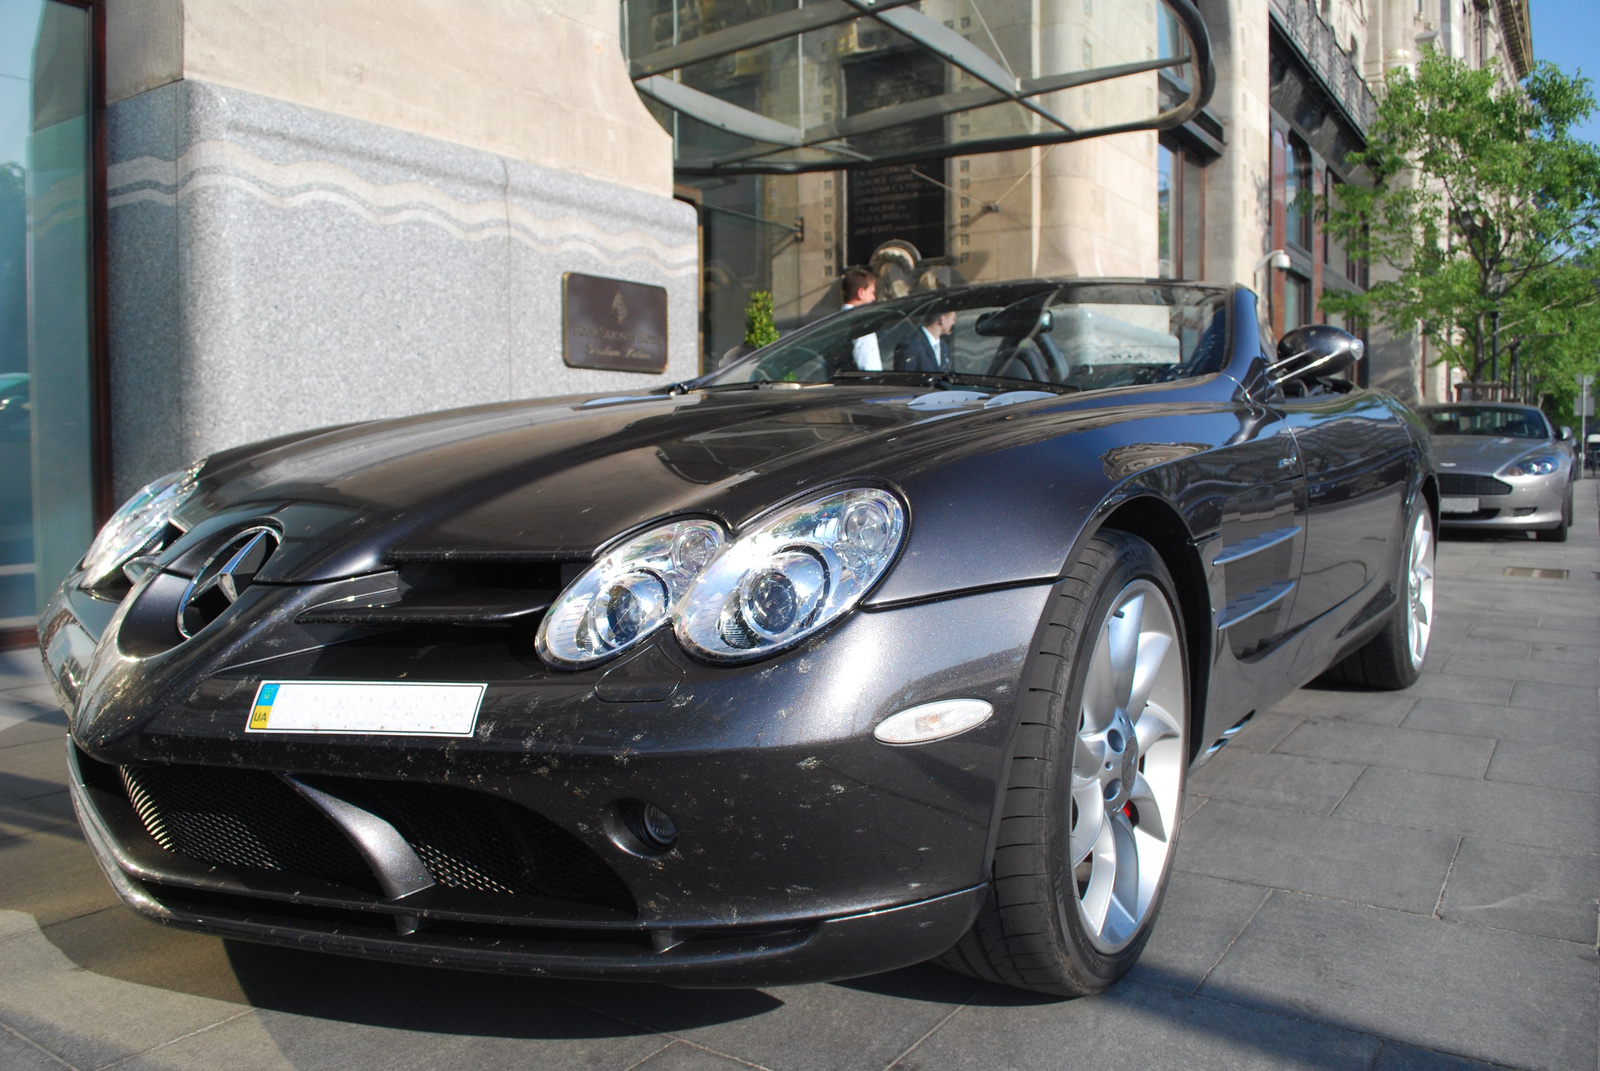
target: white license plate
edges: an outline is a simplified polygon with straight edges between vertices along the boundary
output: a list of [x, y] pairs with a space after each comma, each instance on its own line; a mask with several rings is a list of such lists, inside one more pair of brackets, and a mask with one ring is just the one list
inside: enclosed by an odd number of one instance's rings
[[272, 733], [335, 733], [385, 735], [471, 736], [486, 685], [477, 683], [400, 683], [265, 681], [258, 687], [246, 731]]
[[1478, 512], [1479, 506], [1479, 499], [1475, 497], [1441, 497], [1440, 502], [1440, 510], [1441, 514], [1452, 513], [1457, 514]]

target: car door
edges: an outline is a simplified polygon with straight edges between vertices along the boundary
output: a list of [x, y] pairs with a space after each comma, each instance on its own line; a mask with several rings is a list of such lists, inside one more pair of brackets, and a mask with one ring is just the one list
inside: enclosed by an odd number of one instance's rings
[[1367, 594], [1349, 609], [1354, 610], [1394, 580], [1394, 554], [1402, 535], [1404, 497], [1414, 445], [1401, 419], [1384, 394], [1359, 390], [1346, 393], [1284, 399], [1277, 405], [1294, 437], [1303, 465], [1308, 505], [1304, 559], [1289, 626], [1298, 630], [1359, 595]]
[[1214, 638], [1205, 734], [1208, 743], [1246, 714], [1270, 704], [1283, 694], [1295, 653], [1289, 639], [1291, 615], [1304, 546], [1306, 495], [1296, 443], [1280, 411], [1254, 401], [1242, 390], [1233, 402], [1232, 415], [1238, 429], [1217, 448], [1195, 458], [1186, 473], [1192, 495], [1215, 503], [1215, 526], [1196, 544], [1206, 571], [1213, 613]]

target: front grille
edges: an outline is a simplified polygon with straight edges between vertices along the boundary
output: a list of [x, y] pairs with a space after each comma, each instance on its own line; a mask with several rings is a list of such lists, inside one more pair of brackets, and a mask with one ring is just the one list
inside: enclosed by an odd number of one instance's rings
[[152, 838], [165, 849], [200, 862], [242, 869], [288, 872], [377, 892], [377, 884], [367, 865], [335, 825], [280, 778], [270, 772], [181, 765], [167, 766], [123, 766], [122, 780], [133, 808]]
[[471, 891], [504, 894], [527, 894], [587, 902], [633, 912], [636, 908], [626, 887], [600, 858], [571, 834], [536, 813], [502, 798], [456, 787], [423, 783], [310, 777], [307, 782], [384, 818], [403, 834], [440, 886]]
[[[502, 798], [454, 786], [306, 775], [305, 782], [385, 819], [407, 840], [440, 886], [475, 892], [550, 897], [635, 912], [629, 890], [601, 858], [570, 833], [536, 813]], [[164, 849], [205, 863], [243, 869], [289, 872], [379, 893], [371, 871], [336, 825], [280, 778], [267, 771], [176, 765], [123, 767], [120, 774], [129, 799], [147, 831]]]
[[1490, 476], [1475, 474], [1443, 473], [1438, 475], [1439, 493], [1443, 496], [1471, 496], [1478, 497], [1510, 494], [1512, 487], [1502, 481]]

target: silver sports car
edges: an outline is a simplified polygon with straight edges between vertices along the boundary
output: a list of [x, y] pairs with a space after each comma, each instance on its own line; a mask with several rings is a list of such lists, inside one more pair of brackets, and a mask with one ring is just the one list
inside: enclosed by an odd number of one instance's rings
[[1537, 407], [1510, 404], [1471, 403], [1420, 407], [1431, 434], [1440, 490], [1440, 523], [1445, 527], [1533, 531], [1540, 540], [1565, 542], [1572, 515], [1573, 456], [1565, 442], [1572, 437], [1570, 428], [1555, 429]]

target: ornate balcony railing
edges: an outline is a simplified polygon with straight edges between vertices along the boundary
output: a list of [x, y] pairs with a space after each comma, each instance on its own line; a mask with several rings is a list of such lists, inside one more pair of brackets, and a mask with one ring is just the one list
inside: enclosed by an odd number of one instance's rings
[[1363, 137], [1376, 117], [1376, 101], [1370, 89], [1348, 54], [1339, 44], [1334, 29], [1321, 18], [1311, 0], [1271, 0], [1269, 8], [1273, 22], [1300, 54], [1318, 81]]

